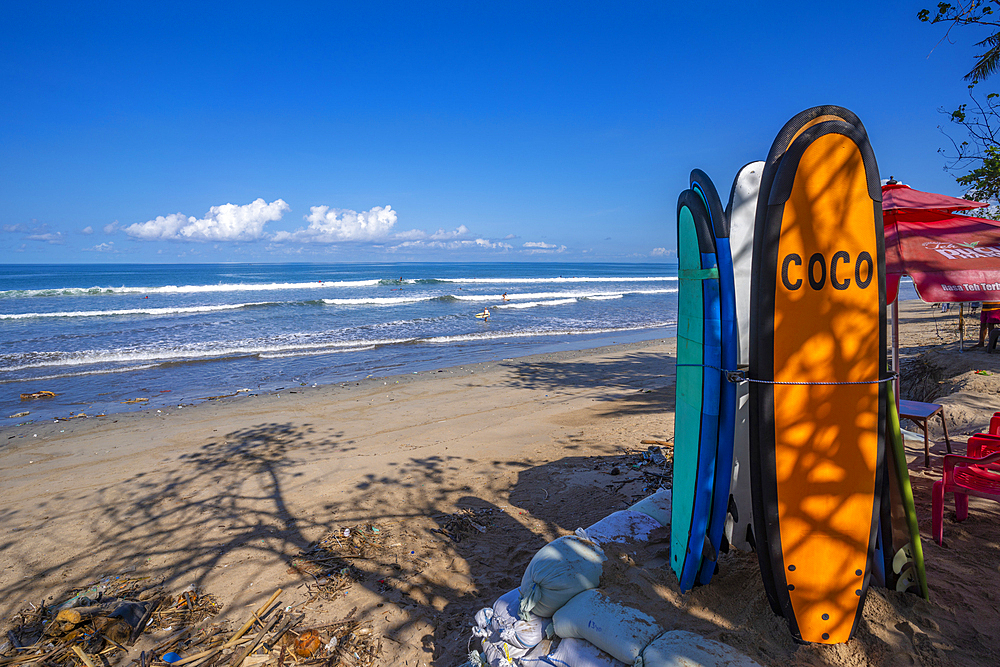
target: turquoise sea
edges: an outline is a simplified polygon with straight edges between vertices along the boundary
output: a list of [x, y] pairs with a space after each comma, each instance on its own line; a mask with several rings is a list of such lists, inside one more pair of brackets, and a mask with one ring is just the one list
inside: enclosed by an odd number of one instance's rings
[[[244, 392], [254, 393], [418, 371], [558, 350], [579, 349], [676, 335], [677, 264], [457, 263], [396, 264], [10, 265], [0, 268], [0, 419], [9, 425], [26, 421], [187, 405], [214, 396]], [[22, 402], [19, 395], [43, 390], [57, 393], [57, 397]], [[486, 307], [492, 312], [488, 322], [474, 317]]]

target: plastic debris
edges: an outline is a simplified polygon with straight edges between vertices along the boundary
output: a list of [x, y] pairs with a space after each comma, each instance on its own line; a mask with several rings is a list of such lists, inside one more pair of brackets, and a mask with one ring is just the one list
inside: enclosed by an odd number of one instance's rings
[[20, 400], [22, 401], [40, 399], [48, 398], [52, 398], [58, 396], [54, 392], [42, 390], [43, 391], [39, 391], [31, 393], [24, 393], [20, 394]]

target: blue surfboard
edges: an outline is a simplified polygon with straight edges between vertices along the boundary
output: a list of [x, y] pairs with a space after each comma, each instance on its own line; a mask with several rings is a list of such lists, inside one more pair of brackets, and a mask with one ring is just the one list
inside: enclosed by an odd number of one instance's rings
[[708, 535], [712, 508], [719, 426], [722, 357], [719, 266], [716, 253], [714, 229], [706, 201], [698, 192], [689, 189], [681, 193], [677, 203], [678, 265], [679, 281], [678, 298], [677, 370], [671, 523], [671, 567], [677, 576], [682, 593], [689, 590], [697, 580], [708, 543], [708, 555], [714, 557]]
[[[695, 169], [690, 175], [691, 189], [697, 193], [705, 205], [711, 221], [719, 276], [719, 328], [721, 369], [736, 371], [740, 352], [738, 330], [733, 262], [730, 247], [730, 226], [717, 191], [710, 178], [703, 171]], [[727, 520], [733, 464], [734, 440], [736, 421], [737, 384], [729, 381], [720, 374], [719, 421], [716, 447], [711, 511], [707, 536], [715, 554], [721, 550]], [[714, 557], [704, 558], [698, 578], [699, 583], [708, 585], [717, 565]]]

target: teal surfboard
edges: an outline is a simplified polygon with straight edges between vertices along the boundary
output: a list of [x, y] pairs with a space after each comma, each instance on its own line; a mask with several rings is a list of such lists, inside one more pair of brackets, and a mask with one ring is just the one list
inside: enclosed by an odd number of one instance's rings
[[679, 268], [677, 358], [670, 563], [679, 581], [681, 592], [687, 591], [694, 585], [706, 557], [715, 559], [708, 533], [713, 499], [716, 449], [718, 443], [721, 369], [722, 359], [719, 270], [711, 217], [704, 198], [693, 190], [685, 190], [679, 197], [677, 207], [678, 259]]

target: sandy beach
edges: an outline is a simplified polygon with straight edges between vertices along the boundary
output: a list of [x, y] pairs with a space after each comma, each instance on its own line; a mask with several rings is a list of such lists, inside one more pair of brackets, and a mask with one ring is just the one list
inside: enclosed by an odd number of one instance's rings
[[[659, 477], [631, 466], [645, 439], [670, 441], [673, 434], [674, 341], [669, 339], [581, 351], [555, 353], [264, 395], [245, 395], [155, 411], [2, 428], [0, 454], [1, 526], [0, 618], [7, 631], [14, 613], [109, 575], [148, 576], [176, 595], [192, 584], [222, 602], [219, 620], [239, 623], [280, 587], [282, 603], [306, 613], [305, 627], [336, 621], [354, 609], [383, 641], [380, 664], [458, 666], [468, 651], [472, 614], [519, 584], [524, 568], [538, 548], [654, 492]], [[667, 627], [691, 630], [732, 645], [764, 665], [976, 665], [1000, 663], [1000, 505], [972, 500], [967, 521], [955, 523], [953, 499], [946, 498], [944, 547], [931, 541], [931, 485], [939, 476], [945, 445], [940, 426], [931, 422], [932, 468], [923, 468], [923, 442], [907, 440], [932, 600], [871, 588], [856, 639], [838, 646], [798, 646], [768, 606], [753, 553], [724, 554], [713, 583], [682, 596], [669, 569], [649, 566], [639, 552], [612, 554], [605, 581]], [[959, 352], [956, 309], [944, 315], [923, 302], [905, 302], [901, 317], [902, 397], [944, 404], [953, 450], [964, 454], [966, 435], [984, 430], [993, 411], [1000, 410], [1000, 354], [988, 355], [982, 349]], [[354, 562], [351, 584], [333, 595], [318, 594], [317, 578], [295, 558], [317, 542], [347, 529], [378, 535], [378, 548]], [[471, 517], [482, 530], [457, 531]], [[967, 341], [978, 336], [978, 319], [969, 324]]]

